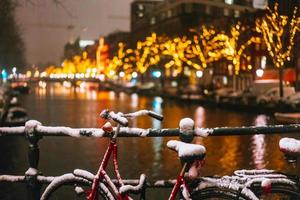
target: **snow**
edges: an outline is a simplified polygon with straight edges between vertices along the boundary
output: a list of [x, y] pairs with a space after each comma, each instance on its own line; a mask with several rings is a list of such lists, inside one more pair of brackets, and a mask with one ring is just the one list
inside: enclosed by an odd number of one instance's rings
[[123, 126], [128, 126], [128, 120], [125, 118], [123, 113], [120, 112], [116, 113], [112, 112], [114, 111], [110, 111], [106, 109], [104, 110], [100, 113], [100, 117], [101, 117], [105, 119], [111, 119], [120, 124]]
[[243, 194], [249, 198], [249, 199], [254, 200], [259, 200], [258, 196], [257, 198], [256, 196], [249, 188], [245, 187], [244, 187], [241, 192]]
[[212, 187], [226, 188], [229, 189], [234, 190], [238, 193], [240, 192], [252, 200], [259, 200], [256, 196], [250, 189], [254, 185], [259, 184], [265, 192], [269, 192], [273, 183], [278, 183], [284, 185], [288, 185], [293, 187], [297, 187], [297, 185], [294, 181], [290, 180], [287, 176], [276, 172], [272, 170], [236, 170], [233, 176], [224, 176], [220, 178], [218, 177], [200, 177], [201, 181], [195, 190], [199, 190]]
[[25, 173], [25, 175], [34, 176], [36, 176], [38, 174], [38, 170], [34, 168], [29, 168]]
[[31, 134], [35, 131], [36, 127], [40, 126], [42, 124], [38, 121], [34, 120], [30, 120], [26, 122], [25, 125], [25, 133]]
[[26, 176], [21, 176], [5, 175], [0, 175], [0, 182], [5, 182], [3, 181], [10, 182], [17, 182], [24, 181], [25, 177]]
[[116, 115], [115, 113], [111, 111], [110, 114], [110, 115], [115, 122], [116, 120], [116, 122], [121, 124], [123, 126], [128, 126], [128, 120], [125, 118], [123, 113], [122, 112], [118, 112]]
[[35, 129], [40, 133], [41, 133], [53, 135], [58, 135], [56, 136], [63, 135], [67, 135], [73, 137], [91, 136], [94, 137], [103, 137], [104, 133], [105, 132], [101, 129], [89, 128], [73, 128], [60, 126], [56, 127], [39, 126]]
[[244, 178], [258, 178], [262, 177], [269, 178], [287, 178], [287, 176], [283, 174], [277, 173], [273, 170], [261, 169], [263, 170], [248, 170], [245, 169], [241, 170], [236, 170], [234, 173], [234, 175]]
[[207, 137], [208, 135], [212, 134], [213, 130], [214, 129], [200, 128], [195, 128], [195, 135], [203, 137]]
[[44, 200], [48, 199], [48, 197], [51, 193], [52, 192], [59, 186], [66, 182], [69, 182], [75, 180], [75, 176], [73, 174], [69, 173], [67, 174], [65, 174], [61, 176], [55, 178], [47, 187], [43, 193], [40, 199], [40, 200]]
[[[9, 175], [0, 175], [0, 182], [24, 182], [25, 180], [25, 176], [21, 176]], [[41, 183], [49, 183], [54, 180], [55, 177], [51, 176], [37, 176], [37, 180]]]
[[291, 138], [282, 138], [279, 143], [280, 150], [286, 153], [289, 153], [300, 154], [300, 140], [298, 140]]
[[168, 140], [167, 146], [172, 149], [177, 151], [180, 158], [185, 157], [195, 156], [199, 156], [205, 154], [206, 150], [204, 146], [197, 144], [190, 144], [179, 141], [174, 140], [170, 140], [169, 142]]
[[132, 113], [125, 114], [122, 116], [127, 117], [128, 117], [132, 118], [142, 116], [148, 115], [149, 111], [147, 110], [139, 110], [139, 111]]
[[146, 137], [149, 133], [149, 129], [134, 128], [122, 127], [121, 126], [120, 133], [128, 135], [137, 136]]
[[48, 183], [52, 182], [55, 178], [56, 177], [50, 176], [37, 176], [37, 180], [41, 183]]
[[[25, 133], [25, 129], [28, 131], [32, 131], [34, 130], [40, 135], [63, 136], [80, 137], [86, 136], [89, 137], [103, 137], [105, 133], [106, 132], [101, 129], [91, 128], [73, 128], [61, 126], [42, 126], [39, 122], [34, 120], [31, 120], [26, 122], [27, 126], [27, 128], [21, 126], [19, 127], [0, 127], [0, 136], [9, 135], [22, 135]], [[146, 137], [149, 133], [150, 130], [148, 129], [135, 128], [121, 127], [120, 132], [122, 134], [130, 136], [137, 136]], [[113, 127], [114, 132], [116, 129], [116, 127]]]
[[190, 118], [184, 118], [180, 120], [179, 127], [181, 133], [186, 135], [190, 135], [193, 134], [194, 126], [194, 121]]
[[145, 174], [141, 174], [139, 182], [139, 184], [135, 186], [129, 185], [125, 185], [120, 187], [119, 191], [121, 194], [125, 194], [131, 191], [132, 192], [136, 192], [140, 191], [143, 187], [145, 183], [146, 179], [146, 175]]
[[83, 188], [78, 186], [76, 186], [75, 189], [76, 194], [79, 195], [85, 192]]
[[73, 172], [74, 175], [84, 178], [88, 180], [93, 181], [93, 180], [95, 177], [95, 175], [85, 170], [79, 169], [75, 169]]
[[17, 135], [24, 134], [25, 128], [24, 126], [19, 126], [21, 127], [0, 127], [0, 136], [9, 135]]
[[163, 118], [163, 116], [159, 114], [152, 111], [146, 110], [139, 110], [139, 111], [132, 113], [125, 114], [122, 116], [127, 117], [133, 118], [141, 116], [145, 116], [147, 115], [154, 118], [158, 120], [162, 120]]
[[185, 186], [186, 185], [181, 185], [182, 194], [185, 200], [192, 200], [190, 196], [190, 194], [188, 190]]
[[18, 103], [18, 99], [15, 97], [13, 97], [10, 102], [10, 104], [17, 104]]
[[177, 180], [171, 179], [167, 180], [159, 180], [154, 182], [156, 183], [152, 184], [156, 187], [165, 187], [167, 185], [175, 185], [176, 181]]

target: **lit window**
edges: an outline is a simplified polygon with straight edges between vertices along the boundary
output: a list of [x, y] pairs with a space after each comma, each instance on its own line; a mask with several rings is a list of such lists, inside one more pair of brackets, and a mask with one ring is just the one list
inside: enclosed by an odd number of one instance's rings
[[141, 18], [145, 15], [141, 12], [139, 12], [138, 15], [139, 18]]
[[224, 16], [229, 16], [230, 12], [229, 9], [225, 8], [224, 11]]
[[151, 17], [150, 24], [152, 24], [152, 25], [156, 23], [156, 18], [155, 17]]
[[144, 5], [140, 4], [138, 4], [138, 9], [140, 10], [144, 10]]
[[225, 0], [225, 3], [231, 5], [234, 3], [234, 0]]
[[239, 10], [235, 10], [234, 13], [234, 17], [236, 18], [240, 17], [240, 13]]

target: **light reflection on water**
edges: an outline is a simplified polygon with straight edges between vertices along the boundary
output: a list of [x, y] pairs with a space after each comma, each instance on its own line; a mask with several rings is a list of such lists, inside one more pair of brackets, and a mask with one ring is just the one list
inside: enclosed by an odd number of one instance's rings
[[[265, 135], [253, 135], [251, 138], [252, 146], [251, 144], [252, 153], [253, 153], [252, 157], [255, 168], [260, 169], [264, 169], [266, 165], [265, 156], [266, 150]], [[266, 126], [267, 124], [267, 116], [265, 115], [258, 115], [255, 120], [254, 122], [254, 126]]]
[[[152, 142], [152, 146], [154, 153], [154, 158], [153, 165], [152, 165], [154, 169], [158, 169], [157, 170], [155, 173], [154, 171], [154, 175], [157, 175], [157, 171], [160, 171], [161, 169], [161, 163], [160, 165], [161, 159], [161, 152], [163, 145], [163, 138], [159, 137], [155, 137], [157, 138], [151, 138]], [[152, 110], [157, 113], [162, 114], [162, 107], [163, 99], [160, 97], [154, 97], [152, 101]], [[154, 119], [152, 119], [152, 128], [156, 128], [157, 129], [161, 128], [161, 121]]]
[[[31, 118], [39, 120], [45, 125], [61, 125], [73, 127], [99, 127], [98, 115], [102, 109], [108, 108], [115, 111], [125, 112], [131, 112], [141, 109], [148, 109], [163, 114], [165, 118], [163, 122], [143, 117], [131, 121], [130, 126], [145, 128], [177, 128], [181, 118], [188, 117], [194, 118], [196, 127], [244, 126], [274, 124], [274, 120], [268, 116], [255, 114], [247, 112], [235, 112], [210, 106], [201, 106], [194, 104], [174, 101], [157, 97], [146, 97], [135, 94], [128, 95], [124, 93], [117, 94], [112, 92], [82, 89], [64, 88], [57, 84], [48, 84], [46, 89], [35, 88], [33, 93], [23, 97], [23, 102]], [[236, 169], [267, 168], [292, 172], [299, 171], [300, 167], [293, 169], [286, 164], [278, 147], [278, 140], [283, 137], [279, 135], [268, 136], [258, 135], [252, 136], [232, 136], [200, 138], [196, 138], [194, 142], [205, 145], [207, 150], [206, 163], [203, 175], [223, 175], [232, 173]], [[181, 166], [176, 154], [166, 148], [166, 142], [172, 138], [122, 138], [118, 140], [120, 165], [121, 174], [128, 178], [138, 178], [140, 173], [146, 173], [149, 179], [162, 179], [175, 178], [179, 171]], [[41, 153], [40, 167], [45, 174], [56, 175], [71, 171], [75, 168], [84, 168], [95, 172], [108, 143], [107, 139], [88, 139], [54, 138], [42, 138], [40, 143]], [[19, 164], [18, 160], [26, 158], [27, 147], [25, 141], [17, 140], [15, 144], [21, 153], [14, 155], [14, 160], [10, 160], [8, 164], [12, 173], [25, 171], [28, 163]], [[296, 138], [300, 138], [296, 135], [289, 135]], [[0, 150], [5, 151], [0, 146]]]

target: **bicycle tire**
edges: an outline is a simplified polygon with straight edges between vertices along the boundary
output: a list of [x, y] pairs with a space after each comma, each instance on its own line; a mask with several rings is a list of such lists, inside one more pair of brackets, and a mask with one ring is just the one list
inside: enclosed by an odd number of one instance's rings
[[[53, 194], [57, 190], [61, 187], [67, 185], [73, 184], [88, 183], [92, 184], [91, 183], [89, 180], [82, 178], [78, 178], [74, 176], [74, 178], [73, 180], [67, 179], [64, 180], [59, 182], [59, 184], [52, 184], [52, 182], [48, 185], [44, 191], [44, 192], [41, 197], [41, 200], [51, 200], [51, 198], [50, 198]], [[100, 182], [98, 189], [98, 194], [101, 200], [117, 200], [105, 184]]]
[[197, 190], [192, 191], [191, 195], [191, 199], [196, 200], [208, 199], [212, 200], [235, 200], [233, 199], [240, 200], [249, 200], [249, 198], [242, 194], [238, 191], [233, 189], [217, 187], [218, 186], [211, 186], [213, 187], [209, 187]]
[[261, 188], [254, 189], [252, 190], [257, 191], [256, 194], [256, 196], [260, 198], [264, 195], [264, 199], [283, 199], [300, 200], [300, 191], [299, 187], [292, 187], [291, 185], [283, 184], [275, 184], [277, 183], [273, 184], [272, 185], [270, 192], [266, 194], [264, 194]]

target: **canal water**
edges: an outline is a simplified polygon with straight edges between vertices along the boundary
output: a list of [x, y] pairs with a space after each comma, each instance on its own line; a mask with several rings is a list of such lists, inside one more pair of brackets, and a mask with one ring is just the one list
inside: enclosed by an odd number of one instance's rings
[[[165, 118], [163, 122], [158, 121], [144, 117], [130, 121], [130, 126], [144, 128], [176, 128], [181, 118], [188, 117], [193, 118], [199, 127], [246, 126], [254, 125], [277, 124], [272, 116], [242, 111], [237, 111], [194, 103], [164, 99], [155, 96], [151, 97], [140, 96], [136, 94], [115, 93], [111, 91], [97, 91], [91, 87], [73, 88], [64, 87], [58, 83], [53, 83], [44, 88], [32, 87], [30, 94], [21, 97], [22, 103], [27, 110], [31, 119], [36, 119], [45, 125], [96, 128], [100, 126], [99, 113], [106, 108], [124, 113], [136, 111], [142, 109], [148, 109], [163, 114]], [[278, 148], [278, 142], [282, 135], [265, 136], [260, 134], [252, 136], [233, 136], [196, 138], [194, 142], [205, 145], [207, 149], [206, 165], [202, 173], [204, 175], [223, 175], [230, 174], [237, 169], [261, 169], [265, 168], [278, 170], [290, 173], [297, 173], [300, 168], [286, 164]], [[165, 179], [174, 179], [180, 170], [181, 165], [175, 153], [166, 147], [166, 142], [173, 138], [120, 138], [118, 142], [120, 171], [124, 178], [138, 178], [140, 173], [145, 173], [150, 180]], [[95, 173], [108, 143], [108, 139], [84, 138], [80, 139], [65, 137], [45, 137], [39, 142], [40, 148], [40, 156], [39, 169], [46, 175], [59, 175], [70, 172], [77, 168], [86, 169]], [[0, 138], [0, 174], [23, 174], [27, 168], [27, 141], [23, 138], [4, 138]], [[16, 184], [0, 184], [0, 199], [24, 199], [25, 189]], [[71, 198], [71, 189], [67, 188], [58, 192], [53, 199]], [[166, 199], [166, 194], [165, 190], [150, 191], [150, 197], [157, 199]], [[299, 139], [298, 135], [288, 135]]]

